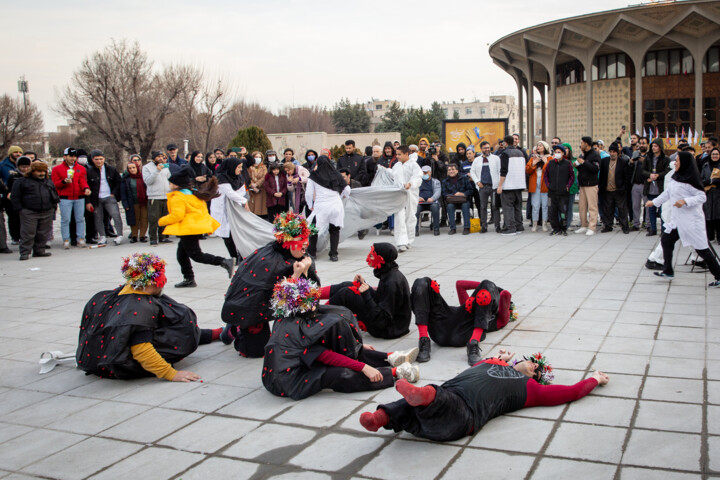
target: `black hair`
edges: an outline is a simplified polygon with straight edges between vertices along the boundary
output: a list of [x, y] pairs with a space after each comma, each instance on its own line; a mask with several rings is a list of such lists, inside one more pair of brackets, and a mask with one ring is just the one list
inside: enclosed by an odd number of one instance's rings
[[349, 169], [347, 168], [342, 168], [338, 170], [339, 173], [349, 175], [347, 176], [351, 176], [351, 173]]
[[482, 148], [485, 144], [490, 145], [490, 142], [486, 141], [482, 141], [480, 144], [480, 148]]
[[562, 143], [562, 141], [560, 137], [556, 136], [551, 139], [553, 140], [557, 139], [558, 141], [558, 143]]
[[354, 148], [355, 144], [355, 141], [350, 139], [348, 140], [346, 140], [344, 144], [347, 146], [352, 145]]
[[224, 151], [220, 148], [218, 147], [213, 150], [213, 153], [217, 153], [218, 151], [224, 154]]
[[372, 155], [372, 151], [373, 147], [371, 146], [366, 146], [365, 149], [365, 154], [366, 156], [370, 156]]
[[640, 136], [639, 138], [638, 136], [638, 142], [643, 139], [649, 143], [649, 141], [648, 137], [644, 136]]
[[592, 145], [593, 143], [592, 137], [588, 136], [583, 136], [580, 140], [589, 145]]
[[503, 138], [503, 141], [509, 145], [513, 145], [514, 143], [514, 139], [513, 135], [508, 135]]
[[409, 147], [406, 145], [401, 145], [397, 147], [396, 150], [405, 154], [409, 154]]
[[289, 147], [284, 149], [283, 153], [287, 153], [288, 151], [292, 153], [294, 156], [294, 150], [291, 148]]

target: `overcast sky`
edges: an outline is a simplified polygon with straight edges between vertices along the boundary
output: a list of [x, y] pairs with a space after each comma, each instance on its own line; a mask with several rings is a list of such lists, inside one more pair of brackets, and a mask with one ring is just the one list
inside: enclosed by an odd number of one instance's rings
[[499, 3], [474, 0], [419, 1], [395, 0], [295, 0], [233, 1], [229, 0], [171, 1], [125, 0], [121, 2], [66, 0], [16, 1], [0, 0], [4, 19], [0, 37], [3, 54], [0, 75], [0, 93], [17, 95], [17, 79], [24, 74], [29, 82], [31, 99], [43, 110], [47, 131], [67, 122], [52, 111], [57, 91], [64, 87], [83, 58], [107, 46], [112, 38], [136, 40], [156, 64], [191, 63], [202, 67], [210, 75], [221, 75], [233, 82], [240, 97], [260, 102], [275, 111], [284, 106], [320, 104], [330, 107], [343, 96], [361, 102], [376, 99], [396, 99], [408, 105], [427, 106], [433, 101], [485, 99], [492, 94], [517, 94], [514, 80], [491, 62], [487, 46], [508, 33], [549, 21], [628, 6], [624, 0], [570, 0], [556, 1], [505, 0]]

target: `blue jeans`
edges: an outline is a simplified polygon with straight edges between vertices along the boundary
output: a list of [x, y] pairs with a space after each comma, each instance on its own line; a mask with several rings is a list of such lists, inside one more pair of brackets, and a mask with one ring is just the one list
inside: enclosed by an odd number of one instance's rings
[[74, 212], [76, 226], [76, 230], [78, 239], [85, 239], [85, 218], [84, 214], [85, 204], [85, 200], [83, 199], [72, 200], [68, 199], [60, 199], [61, 227], [61, 234], [64, 241], [70, 241], [70, 221], [72, 213]]
[[573, 210], [575, 201], [575, 198], [576, 194], [569, 194], [568, 199], [568, 203], [566, 215], [567, 222], [566, 224], [566, 228], [568, 228], [572, 225], [574, 212]]
[[[657, 231], [657, 219], [661, 212], [661, 207], [657, 207], [653, 206], [648, 208], [648, 212], [649, 222], [648, 229], [656, 233]], [[659, 195], [648, 194], [647, 197], [648, 200], [652, 200], [658, 197]], [[661, 229], [664, 224], [661, 220]]]
[[[466, 201], [460, 205], [462, 213], [463, 221], [463, 228], [468, 229], [470, 228], [470, 202]], [[449, 228], [452, 229], [456, 229], [455, 216], [455, 211], [458, 206], [455, 204], [448, 203], [447, 207]]]
[[531, 192], [532, 216], [532, 221], [535, 222], [539, 221], [540, 210], [542, 207], [542, 218], [544, 223], [548, 223], [548, 193], [544, 193], [537, 191], [532, 193]]

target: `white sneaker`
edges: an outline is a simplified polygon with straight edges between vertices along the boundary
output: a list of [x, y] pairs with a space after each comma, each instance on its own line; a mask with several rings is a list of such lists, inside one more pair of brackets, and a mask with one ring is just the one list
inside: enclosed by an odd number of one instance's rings
[[596, 232], [593, 230], [588, 229], [586, 233], [584, 234], [587, 236], [591, 236], [595, 234]]
[[121, 244], [123, 240], [121, 236], [118, 236], [112, 241], [116, 244], [114, 245], [119, 245]]
[[81, 248], [85, 248], [87, 245], [85, 239], [78, 239], [77, 244], [77, 246]]
[[533, 232], [537, 232], [537, 225], [533, 225], [532, 229], [530, 230]]
[[542, 230], [543, 232], [547, 232], [548, 230], [547, 224], [545, 221], [542, 226]]
[[408, 247], [404, 245], [401, 245], [397, 247], [399, 253], [400, 252], [404, 252], [408, 250]]
[[587, 232], [589, 230], [585, 227], [582, 227], [576, 230], [575, 231], [576, 234], [582, 234]]
[[401, 351], [396, 351], [392, 353], [387, 357], [386, 361], [393, 367], [397, 367], [405, 363], [411, 363], [415, 361], [417, 357], [420, 349], [416, 347], [409, 350]]
[[105, 245], [107, 244], [107, 240], [105, 236], [100, 236], [97, 243], [99, 244], [97, 245]]
[[404, 363], [396, 368], [396, 379], [406, 379], [410, 383], [416, 383], [420, 379], [419, 366], [414, 366], [409, 363]]
[[[69, 250], [71, 245], [69, 240], [64, 240], [63, 244], [63, 248], [67, 250], [68, 248]], [[78, 242], [78, 247], [80, 244], [78, 240]]]

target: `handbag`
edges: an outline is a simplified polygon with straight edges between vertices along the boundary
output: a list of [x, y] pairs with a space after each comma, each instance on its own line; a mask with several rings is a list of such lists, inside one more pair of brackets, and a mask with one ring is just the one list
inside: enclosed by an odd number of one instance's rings
[[470, 221], [470, 233], [475, 233], [480, 232], [482, 228], [481, 226], [481, 222], [479, 218], [471, 218]]
[[446, 202], [449, 204], [462, 204], [469, 200], [469, 198], [463, 195], [459, 195], [453, 194], [455, 195], [448, 195], [446, 198]]

